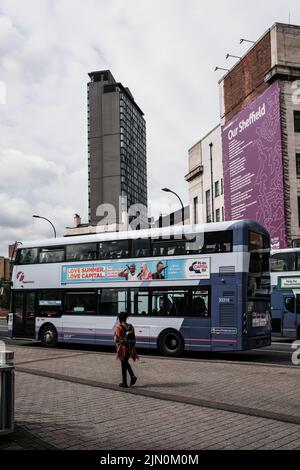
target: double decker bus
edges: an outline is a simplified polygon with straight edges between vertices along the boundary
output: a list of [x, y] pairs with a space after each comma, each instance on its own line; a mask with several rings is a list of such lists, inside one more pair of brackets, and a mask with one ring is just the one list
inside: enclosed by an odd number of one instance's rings
[[291, 249], [273, 250], [270, 261], [271, 277], [271, 282], [272, 294], [271, 292], [272, 334], [275, 336], [279, 336], [294, 339], [300, 339], [300, 248], [289, 248]]
[[24, 243], [18, 248], [12, 278], [12, 299], [8, 325], [10, 337], [29, 338], [41, 341], [43, 346], [54, 347], [58, 342], [103, 345], [113, 345], [113, 336], [118, 313], [127, 311], [135, 328], [137, 347], [158, 348], [163, 355], [178, 356], [185, 350], [198, 351], [239, 351], [268, 346], [271, 342], [270, 291], [269, 256], [270, 244], [268, 232], [254, 221], [235, 221], [200, 225], [182, 226], [61, 238]]

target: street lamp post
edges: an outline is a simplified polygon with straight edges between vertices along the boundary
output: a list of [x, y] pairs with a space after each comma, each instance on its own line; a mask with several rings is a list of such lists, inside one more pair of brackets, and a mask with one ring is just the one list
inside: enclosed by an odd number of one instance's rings
[[162, 191], [174, 194], [179, 200], [182, 208], [182, 224], [184, 227], [184, 206], [182, 200], [179, 195], [175, 192], [168, 188], [163, 188]]
[[54, 238], [56, 238], [56, 230], [52, 222], [48, 219], [44, 217], [36, 215], [31, 216], [34, 218], [46, 220], [48, 222], [49, 222], [53, 229], [54, 233]]

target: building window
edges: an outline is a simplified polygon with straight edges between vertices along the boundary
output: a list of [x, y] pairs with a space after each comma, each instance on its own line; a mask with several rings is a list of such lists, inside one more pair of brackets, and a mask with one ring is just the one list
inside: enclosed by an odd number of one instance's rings
[[300, 228], [300, 198], [298, 195], [298, 224]]
[[221, 195], [225, 194], [224, 193], [224, 181], [222, 177], [221, 182]]
[[300, 111], [294, 111], [294, 126], [295, 132], [300, 133]]
[[194, 224], [198, 224], [198, 197], [195, 197], [193, 201], [194, 218]]
[[300, 153], [297, 153], [296, 156], [296, 167], [297, 177], [300, 177]]
[[225, 221], [224, 208], [223, 206], [222, 209], [222, 221]]
[[220, 195], [220, 188], [219, 181], [216, 181], [215, 184], [215, 197], [221, 196]]
[[220, 222], [221, 220], [221, 213], [220, 209], [217, 209], [216, 212], [216, 222]]
[[210, 194], [210, 190], [209, 190], [207, 191], [206, 192], [206, 219], [207, 223], [211, 223], [212, 222], [211, 213]]

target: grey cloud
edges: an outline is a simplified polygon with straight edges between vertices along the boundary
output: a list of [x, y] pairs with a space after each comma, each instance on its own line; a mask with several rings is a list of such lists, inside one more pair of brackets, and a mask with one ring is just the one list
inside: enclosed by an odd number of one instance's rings
[[1, 227], [14, 228], [23, 227], [29, 225], [29, 221], [30, 207], [27, 202], [22, 199], [18, 198], [13, 198], [6, 194], [0, 193], [0, 223]]
[[[237, 0], [203, 2], [198, 0], [155, 0], [149, 1], [59, 0], [0, 0], [0, 79], [7, 83], [7, 106], [1, 106], [0, 131], [0, 157], [4, 163], [0, 168], [0, 193], [8, 194], [11, 199], [18, 197], [37, 211], [40, 203], [49, 216], [56, 216], [60, 230], [71, 220], [73, 210], [87, 218], [87, 142], [86, 91], [87, 73], [94, 69], [110, 68], [117, 79], [130, 87], [138, 103], [145, 113], [147, 124], [148, 163], [149, 173], [149, 196], [152, 201], [161, 201], [161, 188], [167, 184], [182, 195], [187, 203], [187, 187], [183, 177], [187, 170], [187, 150], [218, 122], [219, 113], [217, 81], [221, 76], [213, 71], [215, 65], [229, 65], [234, 62], [225, 62], [225, 53], [230, 52], [242, 55], [248, 45], [239, 46], [239, 38], [243, 36], [256, 39], [275, 21], [287, 21], [288, 11], [292, 12], [292, 23], [300, 23], [300, 12], [296, 0], [267, 2], [253, 0], [249, 5]], [[29, 230], [24, 219], [24, 232], [20, 231], [21, 238], [44, 235], [41, 225], [34, 224]], [[4, 221], [11, 223], [3, 215], [2, 232], [9, 238]], [[6, 149], [11, 149], [10, 161]], [[29, 212], [24, 211], [26, 221]]]

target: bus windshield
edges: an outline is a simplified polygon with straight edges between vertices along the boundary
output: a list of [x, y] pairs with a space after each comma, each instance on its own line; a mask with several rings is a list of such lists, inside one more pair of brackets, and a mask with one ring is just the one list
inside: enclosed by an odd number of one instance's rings
[[300, 338], [300, 252], [299, 248], [276, 250], [272, 253], [270, 260], [272, 292], [271, 294], [272, 312], [272, 332], [274, 336], [280, 336], [295, 339]]

